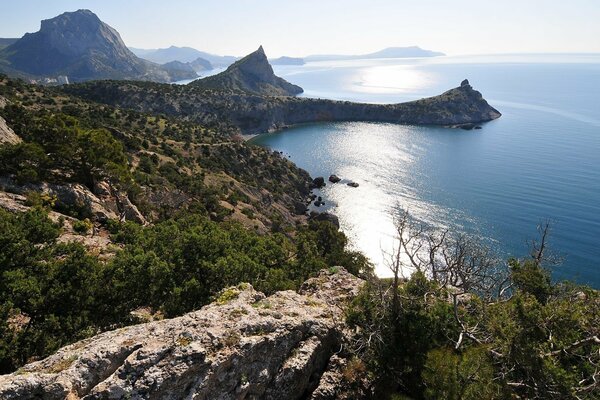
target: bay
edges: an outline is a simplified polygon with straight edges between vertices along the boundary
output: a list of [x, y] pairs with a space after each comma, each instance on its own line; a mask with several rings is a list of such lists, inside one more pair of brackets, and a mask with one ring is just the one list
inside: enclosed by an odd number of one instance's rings
[[485, 124], [481, 130], [467, 131], [430, 127], [374, 123], [325, 123], [304, 125], [254, 138], [252, 142], [281, 152], [314, 176], [336, 175], [360, 183], [359, 188], [330, 184], [321, 191], [326, 205], [319, 208], [336, 214], [353, 247], [362, 251], [374, 262], [379, 276], [389, 275], [383, 254], [391, 248], [394, 229], [391, 216], [398, 206], [409, 209], [413, 216], [435, 226], [478, 236], [504, 258], [527, 256], [528, 241], [536, 237], [536, 225], [547, 219], [552, 219], [553, 229], [550, 245], [565, 261], [553, 271], [556, 279], [570, 279], [600, 287], [600, 127], [600, 55], [538, 55], [473, 56], [414, 59], [359, 60], [309, 63], [302, 66], [276, 66], [275, 73], [305, 89], [304, 96], [378, 103], [395, 103], [435, 95], [456, 86], [466, 77], [503, 116], [499, 119]]

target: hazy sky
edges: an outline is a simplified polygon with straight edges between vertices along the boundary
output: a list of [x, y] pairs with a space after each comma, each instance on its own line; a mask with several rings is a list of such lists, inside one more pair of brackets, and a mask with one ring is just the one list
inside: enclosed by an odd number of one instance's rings
[[41, 20], [53, 17], [63, 12], [84, 8], [92, 10], [104, 21], [118, 30], [128, 46], [146, 48], [167, 47], [171, 45], [188, 46], [218, 54], [244, 55], [262, 44], [270, 56], [301, 56], [318, 53], [346, 53], [355, 54], [375, 51], [385, 47], [414, 45], [451, 54], [476, 54], [526, 52], [600, 52], [600, 0], [436, 0], [169, 0], [1, 0], [0, 37], [20, 37], [26, 32], [38, 31]]

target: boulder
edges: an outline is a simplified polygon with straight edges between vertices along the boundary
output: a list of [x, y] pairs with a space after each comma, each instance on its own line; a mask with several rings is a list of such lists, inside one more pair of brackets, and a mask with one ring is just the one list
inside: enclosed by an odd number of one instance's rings
[[313, 179], [311, 187], [319, 189], [325, 186], [325, 181], [323, 177], [317, 177]]
[[347, 183], [347, 186], [353, 187], [354, 188], [359, 187], [359, 184], [355, 182], [351, 182]]
[[307, 209], [307, 207], [305, 203], [301, 201], [294, 201], [293, 205], [294, 209], [294, 213], [297, 215], [302, 215], [306, 213]]
[[340, 179], [337, 175], [333, 174], [334, 175], [330, 175], [328, 180], [332, 183], [339, 183], [337, 182], [341, 181], [341, 177]]
[[106, 332], [65, 347], [46, 359], [29, 364], [12, 374], [0, 376], [0, 398], [6, 400], [53, 399], [215, 399], [325, 399], [332, 389], [330, 385], [341, 376], [339, 369], [346, 365], [339, 354], [347, 329], [344, 322], [344, 306], [358, 294], [363, 282], [340, 267], [322, 272], [303, 284], [299, 292], [283, 291], [267, 297], [246, 283], [224, 290], [214, 303], [178, 318], [147, 323]]

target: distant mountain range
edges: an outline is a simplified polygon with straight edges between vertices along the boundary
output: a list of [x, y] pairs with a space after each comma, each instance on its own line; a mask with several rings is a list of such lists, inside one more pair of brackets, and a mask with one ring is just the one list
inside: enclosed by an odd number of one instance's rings
[[[272, 65], [303, 65], [307, 62], [316, 61], [326, 61], [360, 59], [400, 58], [421, 57], [432, 57], [445, 55], [444, 53], [433, 51], [423, 49], [417, 46], [412, 46], [408, 47], [391, 47], [372, 53], [360, 55], [310, 55], [303, 58], [283, 56], [278, 58], [268, 59]], [[172, 47], [161, 49], [148, 49], [130, 48], [137, 56], [147, 60], [163, 64], [170, 61], [191, 62], [198, 59], [203, 59], [211, 63], [214, 67], [218, 68], [227, 67], [240, 58], [239, 57], [229, 56], [220, 56], [200, 51], [190, 47], [182, 47], [170, 46]]]
[[148, 49], [130, 48], [131, 51], [139, 57], [157, 63], [162, 64], [173, 61], [187, 62], [191, 63], [196, 62], [200, 59], [207, 61], [215, 68], [220, 68], [229, 66], [234, 62], [239, 59], [239, 57], [229, 56], [220, 56], [197, 50], [190, 47], [181, 47], [171, 46], [167, 48], [157, 49]]
[[127, 79], [166, 82], [195, 78], [197, 75], [192, 68], [179, 68], [172, 66], [165, 67], [138, 57], [126, 47], [117, 31], [99, 19], [95, 14], [88, 10], [80, 10], [62, 14], [54, 18], [42, 21], [40, 31], [33, 33], [28, 33], [18, 40], [10, 39], [0, 39], [0, 46], [7, 45], [0, 50], [0, 72], [33, 79], [47, 77], [66, 76], [73, 82], [100, 79]]

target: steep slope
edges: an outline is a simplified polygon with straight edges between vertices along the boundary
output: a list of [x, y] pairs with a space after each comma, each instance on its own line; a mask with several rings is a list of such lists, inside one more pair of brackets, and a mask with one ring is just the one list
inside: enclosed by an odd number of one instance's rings
[[[81, 81], [95, 79], [135, 79], [168, 82], [177, 79], [185, 79], [180, 76], [172, 77], [169, 71], [156, 64], [138, 58], [126, 47], [117, 31], [99, 19], [95, 14], [88, 10], [80, 10], [62, 14], [54, 18], [42, 21], [40, 31], [33, 33], [28, 33], [19, 40], [0, 51], [0, 58], [4, 59], [4, 70], [10, 73], [14, 70], [36, 77], [66, 75], [72, 81]], [[185, 78], [194, 78], [195, 74], [188, 73]]]
[[[44, 360], [27, 365], [14, 374], [0, 376], [0, 397], [4, 399], [36, 399], [41, 395], [46, 399], [90, 399], [125, 398], [146, 399], [166, 398], [231, 399], [257, 398], [270, 399], [329, 399], [333, 389], [338, 395], [345, 390], [342, 374], [334, 374], [331, 368], [343, 369], [345, 353], [341, 353], [344, 334], [343, 311], [349, 300], [358, 294], [363, 282], [342, 269], [334, 273], [323, 270], [319, 276], [304, 283], [299, 293], [291, 291], [279, 292], [267, 298], [246, 284], [224, 290], [213, 304], [178, 318], [139, 325], [104, 333], [66, 347]], [[361, 387], [357, 382], [345, 382], [346, 386]], [[362, 398], [359, 389], [350, 398]], [[340, 378], [337, 382], [330, 379], [336, 375]]]
[[292, 96], [304, 92], [299, 86], [294, 85], [275, 75], [271, 66], [268, 61], [262, 46], [259, 49], [231, 65], [227, 70], [219, 74], [196, 81], [190, 84], [198, 88], [237, 91], [269, 96]]

